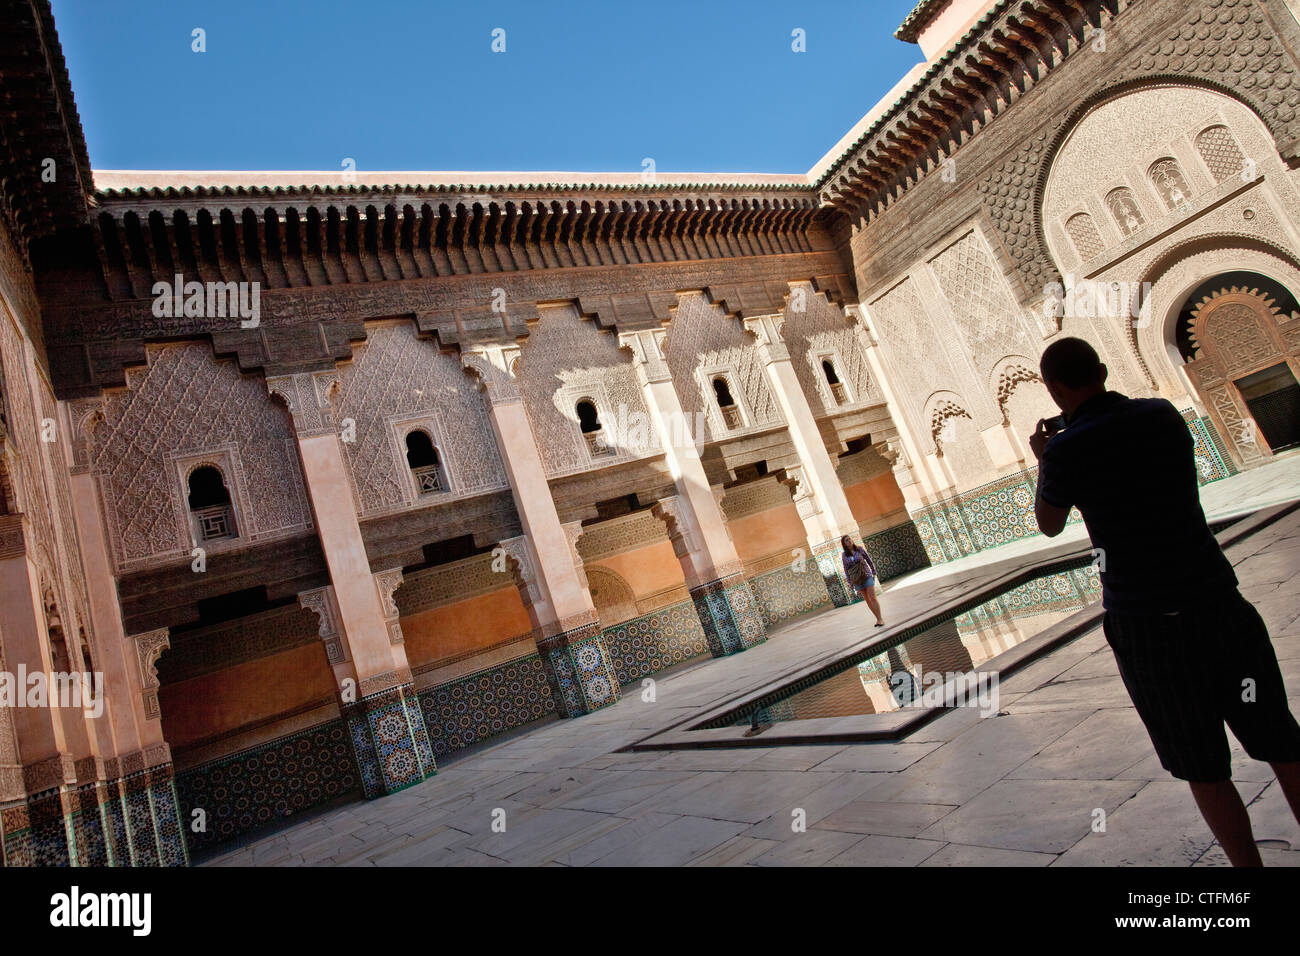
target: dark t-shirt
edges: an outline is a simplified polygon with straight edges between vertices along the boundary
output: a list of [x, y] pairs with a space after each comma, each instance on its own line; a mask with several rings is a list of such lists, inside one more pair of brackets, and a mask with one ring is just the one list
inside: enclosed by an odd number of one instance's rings
[[1048, 505], [1079, 508], [1095, 548], [1100, 549], [1104, 607], [1109, 610], [1155, 614], [1186, 610], [1218, 594], [1236, 589], [1237, 578], [1210, 531], [1200, 504], [1192, 435], [1173, 404], [1164, 399], [1132, 399], [1113, 391], [1085, 400], [1064, 429], [1049, 439], [1040, 462], [1039, 494]]

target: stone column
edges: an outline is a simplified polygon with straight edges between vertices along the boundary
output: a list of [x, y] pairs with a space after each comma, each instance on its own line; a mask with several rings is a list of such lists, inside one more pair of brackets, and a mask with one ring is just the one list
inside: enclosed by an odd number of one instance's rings
[[658, 502], [653, 512], [665, 522], [694, 604], [713, 655], [719, 657], [747, 649], [766, 640], [766, 628], [717, 501], [709, 483], [682, 409], [662, 350], [663, 328], [621, 333], [618, 342], [631, 353], [654, 429], [675, 484], [677, 495]]
[[926, 457], [914, 439], [902, 404], [897, 397], [881, 360], [874, 333], [870, 326], [868, 314], [861, 306], [850, 305], [845, 307], [847, 313], [861, 331], [860, 335], [869, 367], [884, 396], [890, 416], [898, 430], [904, 460], [912, 464], [911, 472], [912, 482], [900, 485], [909, 514], [922, 510], [930, 504], [936, 494], [936, 482], [926, 469]]
[[169, 640], [166, 629], [128, 637], [122, 618], [95, 480], [90, 467], [90, 433], [99, 414], [99, 399], [80, 399], [59, 405], [64, 418], [64, 434], [69, 436], [69, 479], [74, 521], [86, 580], [95, 662], [102, 673], [103, 716], [97, 721], [103, 760], [102, 808], [105, 850], [110, 862], [119, 865], [185, 865], [188, 861], [187, 831], [190, 821], [183, 820], [176, 792], [170, 749], [165, 741], [157, 701], [157, 678], [154, 666]]
[[802, 465], [796, 502], [807, 533], [810, 546], [834, 603], [838, 606], [847, 605], [855, 596], [843, 572], [840, 539], [843, 535], [858, 536], [858, 525], [836, 473], [835, 465], [827, 452], [814, 416], [799, 381], [781, 331], [784, 316], [778, 313], [744, 319], [744, 327], [753, 335], [773, 393], [781, 407], [791, 439]]
[[542, 663], [559, 710], [565, 716], [578, 716], [618, 701], [620, 689], [590, 593], [576, 563], [570, 537], [560, 521], [516, 381], [515, 367], [520, 351], [516, 346], [488, 345], [467, 350], [461, 355], [464, 368], [476, 377], [489, 405], [489, 417], [525, 535], [504, 544], [528, 589], [526, 598]]
[[[48, 704], [48, 677], [54, 669], [46, 628], [39, 568], [31, 554], [35, 543], [27, 516], [20, 514], [0, 515], [0, 606], [3, 610], [3, 648], [5, 668], [12, 676], [11, 692], [22, 700], [5, 701], [20, 748], [16, 766], [0, 767], [20, 789], [16, 795], [26, 797], [24, 804], [4, 810], [4, 858], [28, 865], [76, 865], [76, 845], [70, 837], [72, 815], [75, 811], [76, 767], [58, 712]], [[35, 684], [29, 683], [29, 675], [39, 675]]]
[[342, 713], [348, 727], [367, 799], [400, 790], [436, 773], [433, 754], [403, 644], [393, 641], [377, 576], [371, 573], [330, 399], [338, 378], [333, 370], [267, 378], [268, 391], [283, 398], [293, 418], [304, 479], [332, 586], [300, 595], [300, 604], [318, 613], [321, 634], [339, 685]]

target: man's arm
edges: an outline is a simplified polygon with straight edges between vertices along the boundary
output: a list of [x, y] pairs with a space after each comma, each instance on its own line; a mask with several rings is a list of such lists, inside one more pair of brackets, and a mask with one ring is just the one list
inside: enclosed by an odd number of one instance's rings
[[[1060, 534], [1068, 520], [1069, 508], [1056, 506], [1044, 500], [1040, 491], [1035, 497], [1035, 516], [1041, 532], [1048, 537], [1054, 537]], [[1042, 473], [1040, 470], [1039, 483], [1040, 489], [1042, 484]]]
[[1044, 498], [1045, 483], [1049, 490], [1048, 498], [1060, 498], [1055, 484], [1059, 479], [1058, 473], [1059, 467], [1046, 456], [1046, 446], [1050, 437], [1044, 427], [1044, 422], [1040, 420], [1038, 428], [1030, 438], [1029, 444], [1039, 463], [1039, 470], [1035, 500], [1035, 516], [1041, 532], [1048, 537], [1055, 537], [1061, 533], [1068, 519], [1070, 508], [1068, 504], [1064, 506], [1052, 503]]

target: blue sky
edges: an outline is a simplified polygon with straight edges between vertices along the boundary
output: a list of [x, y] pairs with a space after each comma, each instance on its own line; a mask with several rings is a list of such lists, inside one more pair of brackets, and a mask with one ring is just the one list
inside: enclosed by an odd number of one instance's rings
[[[662, 171], [805, 173], [921, 56], [919, 48], [891, 36], [915, 0], [585, 2], [457, 3], [406, 0], [53, 0], [53, 8], [93, 166], [102, 169], [340, 169], [344, 157], [355, 158], [357, 170], [551, 170], [639, 172], [646, 156]], [[206, 30], [206, 53], [192, 52], [192, 29]], [[807, 52], [791, 52], [793, 29], [805, 30]], [[492, 30], [505, 29], [505, 53], [492, 53]]]

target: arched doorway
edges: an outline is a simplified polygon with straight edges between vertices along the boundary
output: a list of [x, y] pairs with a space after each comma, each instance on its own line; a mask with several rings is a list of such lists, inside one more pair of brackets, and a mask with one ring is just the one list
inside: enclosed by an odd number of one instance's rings
[[1220, 274], [1200, 285], [1186, 300], [1176, 328], [1176, 339], [1188, 376], [1208, 408], [1218, 430], [1230, 444], [1234, 456], [1244, 465], [1256, 464], [1287, 448], [1300, 447], [1300, 305], [1293, 294], [1278, 282], [1255, 273], [1237, 272]]

